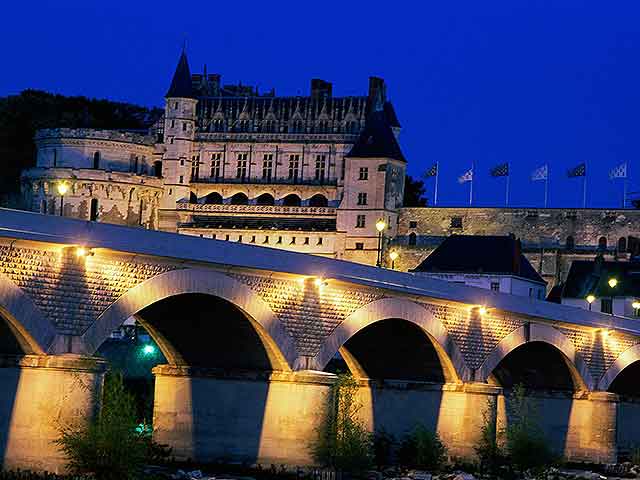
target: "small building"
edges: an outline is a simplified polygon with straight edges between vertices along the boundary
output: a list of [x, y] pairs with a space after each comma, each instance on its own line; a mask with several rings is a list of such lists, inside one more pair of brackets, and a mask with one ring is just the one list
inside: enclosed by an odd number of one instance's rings
[[423, 276], [500, 292], [540, 299], [545, 299], [546, 283], [522, 253], [520, 241], [511, 236], [494, 236], [454, 235], [447, 238], [417, 267], [410, 271]]
[[640, 261], [606, 261], [599, 255], [594, 261], [573, 261], [561, 293], [561, 303], [603, 313], [613, 314], [617, 316], [639, 317], [639, 309], [633, 306], [640, 298]]

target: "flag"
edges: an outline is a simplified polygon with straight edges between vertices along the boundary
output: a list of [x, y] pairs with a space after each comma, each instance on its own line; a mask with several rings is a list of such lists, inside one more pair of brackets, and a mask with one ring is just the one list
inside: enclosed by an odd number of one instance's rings
[[462, 184], [463, 183], [469, 182], [473, 180], [473, 168], [471, 168], [461, 176], [458, 178], [458, 182]]
[[430, 169], [423, 174], [424, 179], [425, 178], [428, 178], [436, 176], [438, 173], [438, 165], [436, 162]]
[[498, 177], [509, 176], [509, 164], [507, 163], [506, 163], [498, 165], [490, 170], [490, 175], [493, 177]]
[[611, 179], [622, 178], [627, 178], [627, 162], [625, 162], [610, 170], [609, 174], [609, 178]]
[[579, 165], [572, 169], [568, 170], [567, 174], [569, 178], [578, 177], [582, 177], [586, 176], [586, 165], [587, 164], [583, 163]]
[[542, 166], [533, 171], [531, 175], [531, 180], [534, 181], [547, 180], [548, 178], [548, 165], [546, 164]]

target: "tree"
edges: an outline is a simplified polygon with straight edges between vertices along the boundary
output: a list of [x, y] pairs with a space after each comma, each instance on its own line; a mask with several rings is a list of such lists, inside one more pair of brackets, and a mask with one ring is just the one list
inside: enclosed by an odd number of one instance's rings
[[415, 179], [409, 175], [406, 175], [405, 180], [404, 198], [403, 203], [405, 207], [423, 207], [427, 206], [427, 199], [423, 196], [427, 193], [423, 181]]

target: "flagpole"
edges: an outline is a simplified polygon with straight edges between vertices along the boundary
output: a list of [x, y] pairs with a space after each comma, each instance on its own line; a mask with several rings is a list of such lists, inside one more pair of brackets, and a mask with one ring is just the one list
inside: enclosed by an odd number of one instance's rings
[[439, 169], [439, 161], [437, 161], [436, 164], [436, 176], [435, 180], [434, 199], [434, 206], [437, 206], [438, 192]]
[[511, 173], [510, 167], [510, 163], [507, 163], [507, 170], [506, 189], [506, 206], [510, 205], [509, 204], [509, 196], [510, 178], [510, 171]]
[[586, 202], [587, 196], [586, 198], [587, 181], [586, 170], [585, 172], [583, 184], [583, 208], [586, 208]]
[[549, 169], [547, 164], [545, 180], [544, 199], [544, 208], [546, 209], [548, 206], [548, 189], [549, 173]]
[[473, 186], [475, 173], [474, 170], [474, 162], [472, 162], [471, 172], [470, 191], [469, 201], [469, 205], [472, 206], [473, 192]]

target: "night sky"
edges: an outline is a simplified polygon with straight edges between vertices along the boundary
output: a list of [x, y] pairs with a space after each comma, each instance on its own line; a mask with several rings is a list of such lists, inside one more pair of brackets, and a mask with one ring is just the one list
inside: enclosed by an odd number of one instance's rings
[[[0, 97], [31, 87], [59, 93], [121, 100], [150, 106], [161, 105], [185, 37], [192, 71], [200, 71], [206, 62], [208, 71], [222, 74], [224, 82], [241, 82], [286, 95], [307, 94], [312, 76], [334, 82], [334, 95], [366, 95], [368, 75], [384, 76], [403, 129], [400, 139], [412, 175], [419, 175], [438, 159], [441, 166], [439, 204], [464, 206], [468, 201], [468, 185], [459, 185], [455, 179], [476, 162], [476, 205], [503, 205], [504, 179], [490, 179], [488, 169], [507, 160], [512, 166], [511, 195], [513, 205], [542, 205], [543, 182], [531, 183], [528, 177], [534, 168], [548, 161], [551, 171], [550, 206], [580, 206], [582, 202], [582, 180], [566, 178], [566, 169], [587, 162], [589, 206], [610, 207], [621, 205], [622, 181], [609, 182], [607, 170], [624, 161], [631, 161], [629, 191], [640, 190], [640, 3], [626, 0], [613, 2], [543, 1], [479, 1], [383, 2], [363, 1], [285, 2], [221, 1], [58, 1], [6, 2], [3, 6], [3, 27], [0, 31], [3, 67], [0, 76]], [[433, 181], [427, 183], [431, 197]]]

